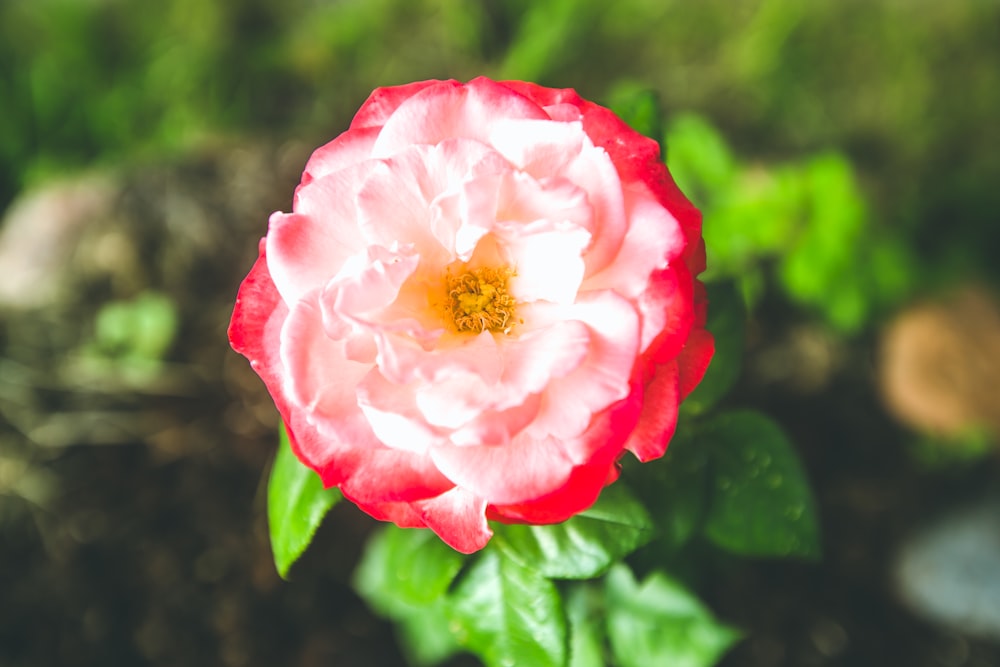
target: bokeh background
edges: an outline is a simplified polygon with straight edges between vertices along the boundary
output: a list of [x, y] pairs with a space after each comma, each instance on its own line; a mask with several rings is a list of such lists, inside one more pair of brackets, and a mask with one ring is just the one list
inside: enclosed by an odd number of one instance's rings
[[429, 78], [517, 78], [567, 88], [614, 107], [664, 142], [669, 166], [704, 214], [713, 282], [733, 281], [750, 307], [742, 376], [730, 404], [758, 407], [782, 422], [800, 451], [819, 500], [826, 555], [821, 563], [715, 560], [692, 577], [715, 614], [747, 631], [747, 638], [722, 661], [728, 666], [1000, 665], [1000, 313], [996, 297], [1000, 271], [1000, 3], [989, 0], [704, 0], [509, 0], [161, 0], [5, 0], [0, 3], [0, 562], [0, 666], [57, 665], [403, 665], [391, 628], [368, 612], [349, 587], [352, 569], [373, 522], [346, 504], [336, 507], [288, 584], [278, 579], [271, 564], [261, 492], [275, 444], [276, 413], [245, 361], [228, 350], [225, 332], [236, 288], [253, 260], [270, 211], [287, 209], [308, 152], [342, 131], [371, 88]]

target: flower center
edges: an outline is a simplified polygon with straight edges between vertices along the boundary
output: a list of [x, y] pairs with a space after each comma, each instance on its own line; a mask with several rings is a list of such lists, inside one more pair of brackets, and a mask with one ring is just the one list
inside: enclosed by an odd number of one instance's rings
[[480, 268], [457, 275], [448, 274], [446, 279], [447, 287], [447, 300], [444, 308], [458, 332], [471, 332], [480, 333], [485, 330], [508, 333], [514, 321], [515, 299], [507, 292], [507, 281], [515, 273], [509, 267], [499, 268]]

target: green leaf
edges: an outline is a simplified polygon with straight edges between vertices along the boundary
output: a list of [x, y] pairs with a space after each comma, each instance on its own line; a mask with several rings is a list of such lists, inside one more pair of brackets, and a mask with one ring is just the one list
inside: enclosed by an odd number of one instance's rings
[[805, 165], [803, 173], [806, 185], [807, 224], [782, 257], [778, 274], [786, 291], [796, 300], [816, 306], [822, 310], [830, 323], [847, 332], [855, 331], [863, 324], [870, 309], [871, 287], [864, 284], [863, 277], [867, 270], [867, 263], [858, 271], [859, 253], [866, 260], [871, 253], [866, 238], [868, 216], [867, 203], [856, 180], [851, 163], [842, 155], [835, 153], [817, 155]]
[[533, 568], [523, 566], [494, 549], [487, 548], [462, 580], [452, 596], [450, 607], [453, 627], [459, 644], [480, 656], [488, 667], [513, 667], [517, 665], [530, 665], [534, 667], [565, 667], [568, 658], [566, 622], [560, 596], [553, 583]]
[[354, 587], [374, 610], [396, 621], [402, 647], [412, 663], [419, 665], [433, 665], [454, 653], [459, 648], [449, 627], [446, 590], [462, 566], [463, 557], [445, 544], [431, 531], [423, 529], [402, 529], [388, 524], [370, 540], [354, 576]]
[[661, 572], [654, 572], [639, 586], [625, 565], [619, 564], [612, 569], [607, 578], [607, 629], [611, 647], [618, 664], [622, 667], [648, 667], [652, 665], [668, 665], [672, 667], [708, 667], [715, 664], [724, 653], [741, 637], [739, 632], [716, 621], [708, 609], [693, 595], [682, 586]]
[[424, 529], [404, 529], [388, 525], [369, 542], [354, 578], [355, 589], [379, 612], [389, 616], [404, 615], [415, 606], [429, 605], [440, 598], [461, 568], [464, 557], [440, 540], [432, 531]]
[[636, 466], [628, 471], [633, 482], [652, 513], [657, 529], [657, 540], [655, 546], [658, 552], [664, 550], [673, 551], [687, 543], [703, 519], [706, 505], [708, 480], [708, 453], [703, 444], [692, 439], [684, 428], [679, 428], [670, 444], [666, 454], [659, 460]]
[[104, 304], [97, 314], [95, 324], [95, 339], [98, 349], [112, 357], [142, 360], [160, 360], [173, 343], [178, 326], [177, 306], [166, 295], [153, 291], [147, 291], [128, 301], [115, 301]]
[[603, 644], [604, 634], [599, 616], [603, 606], [602, 591], [589, 584], [577, 584], [571, 588], [567, 597], [566, 608], [570, 631], [570, 657], [568, 667], [606, 667]]
[[774, 422], [758, 413], [747, 410], [720, 415], [703, 426], [698, 435], [710, 449], [714, 476], [704, 534], [716, 545], [737, 554], [752, 556], [796, 556], [814, 559], [820, 555], [818, 527], [813, 497], [804, 471], [790, 442]]
[[746, 312], [742, 298], [733, 284], [728, 282], [707, 285], [709, 303], [707, 327], [715, 339], [715, 354], [702, 381], [682, 404], [682, 409], [692, 414], [704, 413], [724, 397], [738, 379], [741, 371], [744, 348]]
[[677, 115], [670, 123], [665, 138], [668, 167], [681, 190], [698, 206], [705, 206], [729, 189], [731, 183], [737, 172], [736, 162], [724, 138], [705, 118], [691, 114]]
[[562, 523], [550, 525], [514, 525], [498, 526], [493, 539], [510, 557], [550, 578], [580, 579], [597, 576], [611, 565], [653, 538], [653, 524], [646, 510], [620, 481], [606, 488], [592, 507]]
[[449, 618], [446, 599], [442, 599], [428, 606], [415, 607], [407, 614], [397, 619], [397, 627], [402, 649], [412, 663], [418, 665], [436, 665], [460, 650], [449, 626]]
[[342, 497], [338, 489], [324, 489], [319, 476], [298, 460], [291, 449], [286, 430], [283, 425], [280, 431], [280, 442], [268, 483], [268, 519], [271, 543], [275, 564], [280, 576], [286, 578], [290, 568], [306, 549], [325, 515]]

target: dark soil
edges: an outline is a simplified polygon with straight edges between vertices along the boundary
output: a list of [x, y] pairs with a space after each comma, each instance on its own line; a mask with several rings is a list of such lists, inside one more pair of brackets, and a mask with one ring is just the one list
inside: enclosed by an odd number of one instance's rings
[[[1, 311], [0, 450], [0, 666], [90, 665], [370, 667], [404, 665], [390, 626], [370, 613], [349, 586], [352, 570], [374, 522], [346, 503], [334, 509], [288, 583], [274, 574], [264, 521], [263, 484], [276, 441], [274, 408], [245, 360], [228, 350], [226, 327], [236, 289], [256, 254], [256, 243], [272, 210], [286, 209], [306, 152], [299, 147], [263, 148], [221, 147], [170, 165], [141, 165], [115, 176], [117, 189], [109, 210], [72, 234], [58, 282], [58, 298], [34, 308]], [[925, 472], [907, 455], [907, 434], [885, 416], [874, 391], [866, 342], [840, 351], [842, 361], [806, 390], [793, 378], [765, 377], [753, 361], [774, 353], [773, 344], [797, 325], [780, 309], [760, 319], [738, 401], [761, 408], [784, 425], [800, 448], [819, 500], [825, 547], [822, 563], [722, 561], [702, 593], [719, 617], [747, 630], [748, 637], [722, 663], [727, 666], [1000, 666], [1000, 646], [934, 627], [912, 615], [894, 598], [890, 562], [901, 537], [918, 522], [998, 479], [996, 461], [949, 473]], [[138, 375], [109, 351], [103, 365], [85, 364], [97, 308], [108, 299], [130, 299], [147, 288], [168, 294], [177, 305], [181, 325], [164, 362]], [[112, 261], [96, 266], [89, 250], [113, 243]], [[477, 664], [465, 656], [451, 666]]]

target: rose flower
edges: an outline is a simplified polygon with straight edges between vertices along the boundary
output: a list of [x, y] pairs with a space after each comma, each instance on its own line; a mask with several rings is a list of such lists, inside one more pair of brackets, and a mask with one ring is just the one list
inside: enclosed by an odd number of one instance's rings
[[247, 357], [275, 400], [298, 458], [371, 516], [407, 527], [428, 527], [455, 549], [468, 553], [484, 547], [492, 535], [487, 520], [541, 524], [560, 522], [588, 508], [618, 475], [618, 461], [626, 449], [643, 461], [662, 456], [675, 427], [679, 403], [700, 380], [714, 350], [706, 330], [703, 288], [694, 278], [705, 266], [699, 213], [677, 189], [660, 157], [657, 143], [638, 134], [607, 109], [580, 98], [574, 91], [480, 78], [467, 83], [428, 81], [374, 90], [345, 133], [313, 152], [294, 196], [293, 213], [273, 213], [258, 259], [240, 288], [229, 332], [233, 348]]

